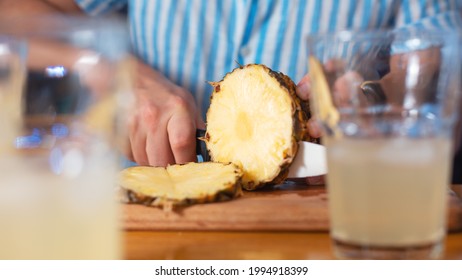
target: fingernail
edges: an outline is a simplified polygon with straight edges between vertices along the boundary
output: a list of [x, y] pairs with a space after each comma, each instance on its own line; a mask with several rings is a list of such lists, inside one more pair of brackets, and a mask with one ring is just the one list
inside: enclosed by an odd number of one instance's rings
[[311, 85], [310, 83], [306, 81], [301, 81], [297, 86], [297, 93], [300, 98], [304, 100], [308, 100], [311, 89]]

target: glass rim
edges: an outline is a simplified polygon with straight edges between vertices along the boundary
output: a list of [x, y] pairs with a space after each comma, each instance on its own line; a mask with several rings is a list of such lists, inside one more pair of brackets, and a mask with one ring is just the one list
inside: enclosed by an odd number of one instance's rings
[[82, 15], [74, 15], [70, 16], [58, 15], [41, 15], [21, 18], [15, 17], [7, 17], [0, 19], [0, 36], [6, 36], [18, 40], [25, 40], [29, 48], [31, 42], [48, 42], [66, 45], [77, 48], [93, 50], [99, 53], [106, 58], [118, 58], [126, 55], [131, 51], [130, 34], [127, 22], [120, 16], [103, 17], [99, 18]]
[[127, 32], [126, 20], [119, 16], [95, 17], [80, 15], [37, 15], [39, 16], [23, 17], [7, 17], [0, 19], [0, 34], [11, 36], [39, 36], [50, 35], [51, 37], [56, 36], [65, 36], [69, 33], [72, 33], [84, 31], [90, 31], [103, 32], [107, 31], [114, 32], [120, 31]]
[[366, 30], [347, 29], [333, 32], [327, 32], [316, 34], [310, 34], [306, 36], [306, 41], [309, 43], [315, 43], [320, 41], [335, 40], [342, 42], [371, 40], [380, 39], [382, 40], [400, 38], [422, 36], [428, 38], [442, 39], [446, 41], [451, 39], [457, 40], [461, 40], [462, 36], [462, 32], [455, 30], [450, 30], [446, 29], [442, 30], [419, 28], [400, 28], [398, 29], [380, 29], [374, 30], [370, 29]]

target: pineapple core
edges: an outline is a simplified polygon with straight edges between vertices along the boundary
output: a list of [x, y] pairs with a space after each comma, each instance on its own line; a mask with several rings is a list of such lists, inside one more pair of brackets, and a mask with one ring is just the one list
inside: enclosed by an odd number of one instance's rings
[[237, 137], [241, 139], [240, 140], [244, 141], [248, 140], [252, 138], [253, 130], [252, 124], [249, 119], [248, 115], [244, 112], [239, 112], [237, 117], [236, 124], [236, 129], [235, 127]]

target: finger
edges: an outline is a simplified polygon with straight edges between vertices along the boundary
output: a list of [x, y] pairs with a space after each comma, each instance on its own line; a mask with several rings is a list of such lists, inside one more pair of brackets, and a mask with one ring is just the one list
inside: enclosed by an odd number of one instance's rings
[[305, 75], [298, 84], [296, 90], [297, 95], [303, 100], [305, 100], [305, 101], [309, 99], [311, 90], [311, 80], [309, 76], [310, 75]]
[[319, 138], [322, 136], [322, 132], [321, 128], [319, 124], [316, 120], [312, 118], [313, 119], [308, 120], [308, 132], [310, 136], [310, 137], [315, 138]]
[[130, 132], [129, 140], [130, 140], [131, 153], [133, 156], [133, 160], [140, 165], [147, 165], [149, 164], [145, 149], [146, 145], [146, 135], [139, 127], [137, 123], [135, 126]]
[[167, 127], [163, 126], [156, 129], [151, 129], [148, 133], [146, 142], [145, 146], [148, 159], [150, 166], [160, 166], [164, 167], [170, 164], [175, 164], [175, 159], [171, 150], [166, 128]]
[[168, 139], [167, 128], [167, 121], [164, 121], [165, 117], [161, 117], [159, 109], [152, 107], [146, 107], [143, 111], [143, 117], [140, 123], [141, 130], [146, 133], [146, 139], [143, 148], [144, 148], [149, 165], [154, 166], [160, 166], [164, 167], [169, 164], [173, 164], [175, 163]]
[[182, 113], [174, 115], [169, 121], [167, 128], [170, 145], [173, 153], [174, 158], [176, 163], [182, 163], [193, 162], [197, 160], [196, 153], [196, 126], [195, 121], [191, 118], [187, 112], [182, 112]]

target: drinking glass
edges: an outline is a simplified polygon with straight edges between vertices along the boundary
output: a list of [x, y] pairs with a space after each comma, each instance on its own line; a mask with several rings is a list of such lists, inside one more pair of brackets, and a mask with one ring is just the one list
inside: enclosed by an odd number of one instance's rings
[[313, 36], [308, 39], [309, 69], [312, 85], [311, 100], [315, 116], [324, 131], [322, 140], [327, 150], [327, 186], [329, 202], [330, 230], [334, 251], [338, 258], [353, 259], [434, 259], [441, 256], [446, 230], [447, 199], [452, 152], [452, 131], [458, 108], [460, 70], [459, 39], [457, 34], [440, 31], [402, 29], [394, 31], [346, 31], [328, 35]]
[[0, 40], [0, 132], [1, 136], [0, 144], [0, 259], [117, 259], [122, 257], [121, 235], [118, 204], [116, 197], [116, 177], [120, 161], [125, 115], [131, 100], [130, 83], [129, 43], [125, 22], [115, 18], [93, 19], [74, 17], [38, 17], [34, 18], [2, 21], [0, 25], [0, 34], [10, 39]]

